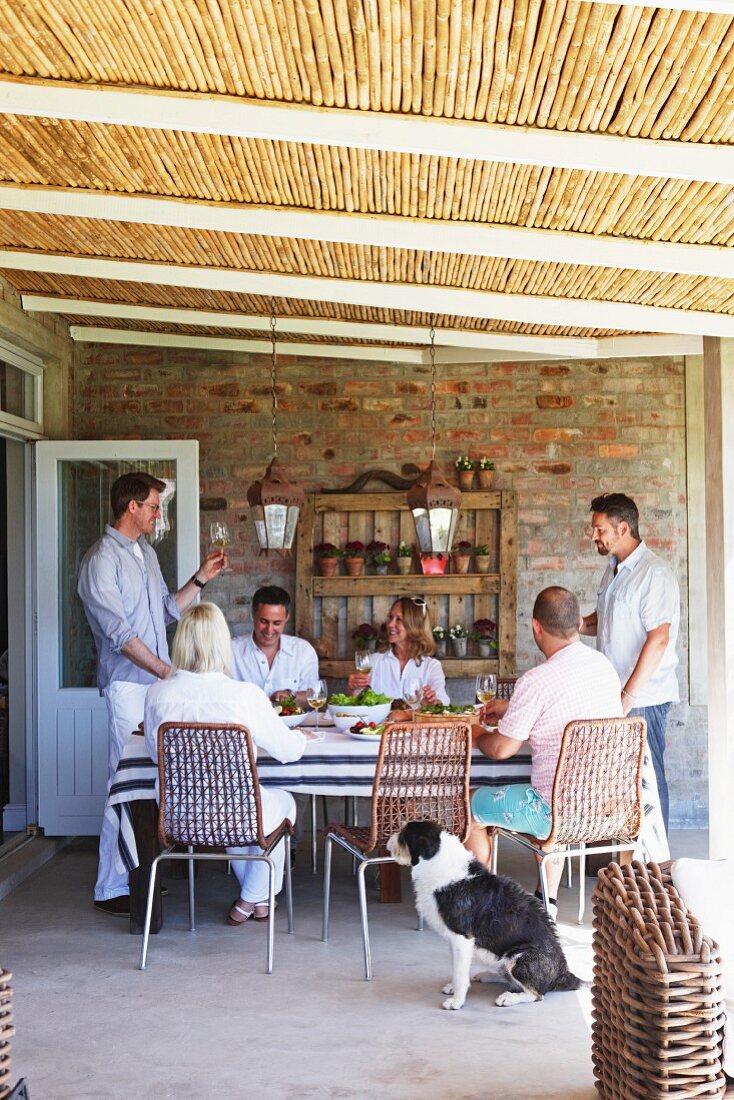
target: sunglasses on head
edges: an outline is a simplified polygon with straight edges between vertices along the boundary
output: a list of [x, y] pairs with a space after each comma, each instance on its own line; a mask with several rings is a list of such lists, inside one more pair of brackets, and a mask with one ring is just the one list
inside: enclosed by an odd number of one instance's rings
[[423, 609], [423, 613], [425, 617], [427, 609], [427, 602], [425, 598], [421, 596], [410, 596], [406, 598], [415, 605]]

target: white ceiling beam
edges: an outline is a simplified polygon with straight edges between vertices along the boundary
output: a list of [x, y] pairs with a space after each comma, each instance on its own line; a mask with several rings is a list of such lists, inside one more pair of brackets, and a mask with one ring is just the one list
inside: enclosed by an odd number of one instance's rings
[[[252, 101], [230, 96], [66, 84], [56, 81], [1, 79], [0, 84], [0, 113], [172, 130], [462, 158], [690, 180], [698, 180], [730, 184], [734, 178], [734, 146], [659, 140], [603, 134], [560, 131], [413, 115]], [[727, 3], [734, 15], [734, 1]]]
[[99, 279], [146, 283], [209, 290], [323, 301], [387, 309], [409, 310], [431, 314], [447, 314], [523, 323], [588, 328], [608, 328], [625, 331], [734, 337], [734, 316], [710, 312], [641, 305], [602, 300], [588, 300], [479, 291], [447, 286], [389, 283], [201, 267], [6, 250], [0, 250], [0, 268]]
[[656, 242], [565, 231], [427, 219], [314, 211], [133, 196], [74, 189], [21, 188], [5, 185], [0, 187], [0, 209], [204, 230], [334, 242], [366, 246], [388, 247], [505, 258], [527, 261], [547, 261], [659, 272], [734, 278], [734, 249], [720, 246]]
[[[270, 341], [160, 333], [129, 329], [113, 329], [89, 326], [77, 326], [71, 325], [69, 331], [70, 338], [76, 342], [186, 348], [219, 351], [245, 352], [251, 354], [271, 354], [272, 346]], [[421, 365], [425, 362], [424, 350], [368, 346], [327, 345], [277, 340], [278, 354], [287, 356], [376, 360]]]

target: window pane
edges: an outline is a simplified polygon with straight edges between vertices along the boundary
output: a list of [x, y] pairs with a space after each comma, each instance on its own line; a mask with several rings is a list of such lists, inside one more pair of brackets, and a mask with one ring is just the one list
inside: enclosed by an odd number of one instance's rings
[[37, 419], [35, 407], [35, 379], [33, 375], [10, 364], [0, 360], [0, 410], [15, 416], [35, 422]]
[[59, 463], [59, 492], [61, 520], [59, 530], [59, 581], [61, 634], [60, 687], [94, 687], [96, 683], [96, 650], [83, 608], [76, 591], [78, 571], [84, 554], [102, 534], [106, 524], [112, 521], [109, 505], [110, 486], [121, 474], [132, 471], [144, 471], [166, 482], [167, 487], [160, 495], [161, 509], [151, 541], [156, 551], [165, 582], [171, 591], [176, 590], [176, 462], [172, 460], [152, 460], [148, 461], [66, 461]]

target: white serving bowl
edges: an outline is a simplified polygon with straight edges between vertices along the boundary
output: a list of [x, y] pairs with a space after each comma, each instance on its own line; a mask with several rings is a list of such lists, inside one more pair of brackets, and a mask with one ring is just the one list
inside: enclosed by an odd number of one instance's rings
[[367, 723], [373, 721], [377, 723], [383, 722], [390, 712], [391, 702], [373, 706], [356, 706], [328, 705], [327, 710], [335, 726], [342, 732], [354, 725], [359, 719]]
[[308, 716], [307, 710], [305, 713], [285, 716], [281, 714], [279, 716], [284, 723], [290, 728], [294, 728], [303, 723]]

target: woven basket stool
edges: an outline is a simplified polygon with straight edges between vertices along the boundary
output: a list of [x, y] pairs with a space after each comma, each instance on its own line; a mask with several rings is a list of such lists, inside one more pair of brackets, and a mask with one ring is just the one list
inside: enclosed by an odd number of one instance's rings
[[722, 1097], [726, 1089], [722, 1065], [722, 1042], [724, 1018], [719, 947], [706, 936], [673, 887], [668, 868], [637, 863], [622, 868], [616, 862], [601, 870], [593, 895], [594, 954], [592, 1052], [597, 1091], [607, 1100], [642, 1100]]
[[10, 1038], [16, 1033], [13, 1025], [11, 973], [0, 968], [0, 1100], [10, 1094], [10, 1057], [11, 1049]]

